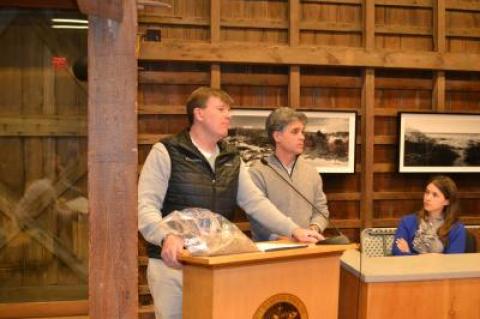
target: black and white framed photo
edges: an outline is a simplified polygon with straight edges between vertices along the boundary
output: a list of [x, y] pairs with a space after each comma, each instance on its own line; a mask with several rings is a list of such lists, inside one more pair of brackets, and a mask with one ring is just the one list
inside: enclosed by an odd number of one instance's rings
[[[302, 111], [308, 118], [305, 135], [305, 149], [303, 155], [320, 173], [354, 173], [355, 163], [356, 111]], [[265, 120], [272, 110], [235, 109], [231, 111], [232, 119], [229, 135], [226, 140], [236, 146], [240, 151], [243, 160], [249, 165], [254, 161], [273, 153], [273, 147], [269, 142], [265, 127]]]
[[399, 113], [399, 172], [480, 172], [480, 115], [452, 113], [445, 114], [433, 113]]

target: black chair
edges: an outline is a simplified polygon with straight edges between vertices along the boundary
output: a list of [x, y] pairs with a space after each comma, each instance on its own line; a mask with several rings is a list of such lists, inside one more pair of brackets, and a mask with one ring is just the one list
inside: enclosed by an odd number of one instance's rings
[[466, 246], [465, 253], [476, 253], [477, 251], [477, 244], [475, 235], [473, 235], [470, 231], [466, 230]]

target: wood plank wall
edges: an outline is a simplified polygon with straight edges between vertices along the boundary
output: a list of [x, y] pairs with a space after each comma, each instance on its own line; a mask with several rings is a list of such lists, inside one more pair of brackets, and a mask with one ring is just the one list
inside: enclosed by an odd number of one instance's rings
[[[419, 208], [423, 187], [430, 174], [400, 174], [396, 172], [397, 154], [397, 114], [401, 111], [461, 112], [480, 113], [480, 3], [460, 0], [258, 0], [171, 0], [165, 1], [170, 7], [144, 7], [139, 13], [140, 48], [139, 55], [138, 127], [139, 163], [141, 167], [152, 145], [162, 137], [176, 133], [187, 124], [183, 105], [190, 92], [200, 85], [219, 87], [229, 92], [235, 99], [235, 107], [272, 109], [283, 105], [303, 109], [336, 110], [356, 110], [359, 115], [355, 174], [324, 174], [323, 178], [333, 221], [354, 240], [358, 240], [360, 228], [370, 226], [395, 226], [399, 217]], [[476, 209], [480, 203], [480, 190], [476, 174], [450, 174], [458, 183], [462, 205], [462, 218], [468, 224], [480, 224], [480, 215]], [[145, 259], [140, 259], [140, 292], [143, 304], [150, 302], [143, 272]], [[156, 34], [157, 41], [148, 41], [146, 34]], [[244, 217], [238, 215], [238, 221], [244, 221]]]
[[[0, 66], [0, 194], [0, 302], [11, 302], [87, 298], [88, 232], [88, 215], [77, 212], [73, 213], [65, 209], [64, 203], [79, 196], [86, 196], [87, 186], [87, 157], [86, 120], [87, 94], [85, 85], [76, 80], [70, 67], [81, 55], [86, 56], [86, 33], [67, 31], [52, 32], [47, 19], [37, 19], [27, 11], [11, 13], [11, 20], [1, 20], [6, 23], [0, 27], [0, 41], [1, 45]], [[66, 57], [67, 66], [56, 69], [52, 66], [52, 57]], [[34, 191], [42, 190], [51, 197], [39, 196]]]

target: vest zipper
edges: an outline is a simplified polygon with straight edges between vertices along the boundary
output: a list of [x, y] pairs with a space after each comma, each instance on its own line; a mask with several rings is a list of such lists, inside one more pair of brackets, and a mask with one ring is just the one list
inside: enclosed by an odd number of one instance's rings
[[210, 207], [214, 208], [211, 210], [215, 213], [217, 213], [216, 210], [216, 179], [212, 179], [212, 186], [213, 190], [212, 195], [212, 206]]

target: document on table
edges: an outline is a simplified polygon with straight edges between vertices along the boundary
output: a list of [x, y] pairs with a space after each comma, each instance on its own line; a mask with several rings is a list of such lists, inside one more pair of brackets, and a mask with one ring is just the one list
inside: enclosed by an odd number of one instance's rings
[[308, 247], [308, 245], [303, 243], [283, 242], [277, 242], [274, 241], [270, 242], [259, 242], [255, 243], [257, 247], [260, 251], [266, 252], [282, 250], [291, 249], [301, 248]]

